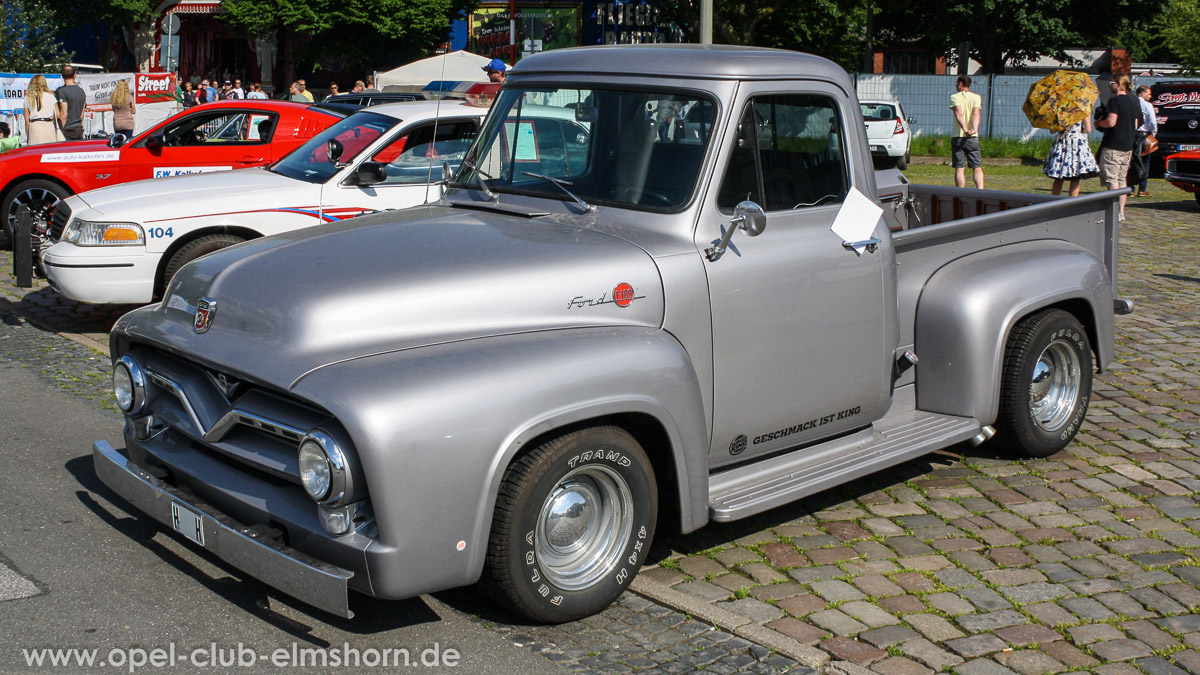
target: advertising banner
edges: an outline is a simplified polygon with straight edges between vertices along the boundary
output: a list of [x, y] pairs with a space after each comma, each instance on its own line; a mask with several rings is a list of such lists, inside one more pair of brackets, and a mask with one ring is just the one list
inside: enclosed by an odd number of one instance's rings
[[96, 73], [94, 74], [79, 74], [76, 79], [76, 83], [83, 88], [87, 97], [86, 102], [86, 110], [95, 112], [111, 110], [109, 99], [119, 80], [127, 80], [132, 93], [134, 89], [134, 73]]
[[135, 103], [139, 105], [151, 103], [175, 102], [176, 81], [174, 73], [136, 73], [135, 78]]
[[[30, 73], [0, 73], [0, 87], [3, 97], [0, 101], [0, 115], [12, 115], [21, 114], [24, 108], [26, 94], [30, 81], [34, 75]], [[51, 91], [62, 85], [62, 78], [58, 75], [46, 75], [47, 82]]]
[[[516, 11], [516, 45], [523, 55], [533, 52], [580, 45], [582, 9], [578, 3], [555, 3], [536, 6], [524, 5]], [[471, 14], [470, 23], [472, 52], [490, 58], [501, 58], [507, 61], [510, 55], [510, 31], [508, 3], [483, 3]]]

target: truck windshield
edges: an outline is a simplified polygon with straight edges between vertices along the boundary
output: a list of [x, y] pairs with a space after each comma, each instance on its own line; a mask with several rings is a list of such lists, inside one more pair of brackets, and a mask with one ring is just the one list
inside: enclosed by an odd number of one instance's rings
[[[310, 183], [323, 183], [337, 173], [346, 164], [353, 162], [358, 155], [380, 137], [402, 121], [389, 116], [366, 112], [358, 112], [329, 127], [309, 140], [298, 148], [270, 166], [269, 170], [285, 176]], [[343, 151], [337, 163], [331, 160], [328, 153], [328, 144], [332, 139], [341, 144]]]
[[569, 199], [560, 185], [587, 202], [658, 211], [680, 210], [692, 197], [713, 130], [716, 107], [713, 100], [693, 92], [598, 89], [506, 89], [501, 90], [479, 138], [452, 182], [458, 187], [477, 188], [481, 181], [493, 192], [532, 195], [558, 200]]

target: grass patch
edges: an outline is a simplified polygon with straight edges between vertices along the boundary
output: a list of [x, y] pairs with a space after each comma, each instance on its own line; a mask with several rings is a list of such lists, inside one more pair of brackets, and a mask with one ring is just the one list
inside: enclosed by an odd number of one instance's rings
[[[1053, 137], [1040, 137], [1026, 141], [1010, 138], [980, 138], [980, 152], [983, 157], [994, 158], [1004, 157], [1037, 159], [1044, 160], [1048, 155], [1053, 143]], [[951, 157], [950, 136], [919, 135], [912, 139], [910, 153], [915, 156]]]

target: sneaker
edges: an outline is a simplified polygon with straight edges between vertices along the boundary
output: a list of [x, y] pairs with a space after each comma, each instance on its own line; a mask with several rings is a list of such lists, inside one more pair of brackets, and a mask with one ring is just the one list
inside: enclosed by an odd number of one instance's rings
[[1119, 222], [1124, 222], [1125, 220], [1125, 215], [1124, 213], [1120, 213], [1119, 216]]

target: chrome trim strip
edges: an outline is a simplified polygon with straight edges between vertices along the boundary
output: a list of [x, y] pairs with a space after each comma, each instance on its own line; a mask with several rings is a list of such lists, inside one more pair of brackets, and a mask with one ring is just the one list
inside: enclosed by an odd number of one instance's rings
[[119, 453], [104, 441], [95, 441], [93, 445], [93, 460], [97, 476], [109, 487], [147, 515], [170, 528], [172, 522], [171, 503], [176, 502], [200, 515], [205, 534], [203, 548], [228, 563], [280, 591], [322, 610], [344, 618], [353, 618], [348, 606], [348, 583], [354, 572], [328, 564], [271, 540], [231, 519], [227, 515], [155, 478]]
[[228, 411], [207, 430], [202, 424], [182, 388], [171, 379], [147, 367], [145, 373], [179, 401], [205, 442], [213, 443], [218, 442], [231, 431], [235, 425], [240, 424], [266, 432], [297, 444], [306, 436], [307, 431], [235, 407]]

